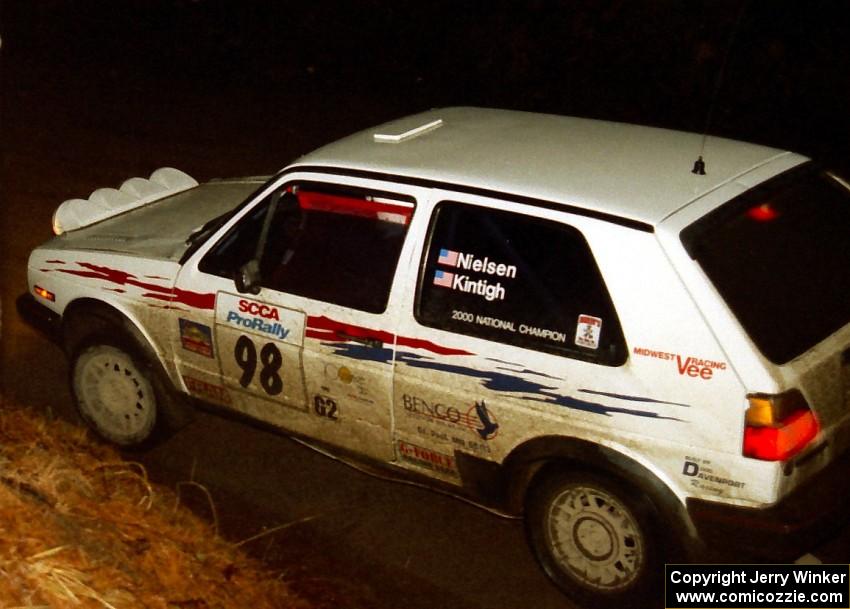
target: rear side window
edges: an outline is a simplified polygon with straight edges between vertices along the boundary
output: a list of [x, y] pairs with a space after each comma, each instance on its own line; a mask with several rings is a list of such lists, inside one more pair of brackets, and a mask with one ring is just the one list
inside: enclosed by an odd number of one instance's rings
[[421, 267], [416, 308], [416, 319], [425, 325], [503, 343], [610, 365], [620, 365], [625, 361], [626, 351], [620, 325], [606, 287], [585, 238], [577, 229], [563, 224], [513, 213], [445, 201], [437, 206], [431, 223], [428, 246]]
[[[397, 263], [414, 207], [413, 198], [314, 183], [290, 184], [280, 193], [271, 196], [248, 215], [205, 256], [200, 265], [201, 271], [232, 279], [240, 267], [254, 258], [260, 263], [262, 287], [373, 313], [383, 312], [386, 307]], [[265, 247], [257, 250], [266, 221], [268, 225]]]
[[850, 220], [850, 192], [834, 177], [810, 163], [777, 177], [727, 203], [683, 231], [680, 238], [691, 256], [699, 263], [761, 352], [775, 364], [783, 364], [802, 354], [850, 321]]

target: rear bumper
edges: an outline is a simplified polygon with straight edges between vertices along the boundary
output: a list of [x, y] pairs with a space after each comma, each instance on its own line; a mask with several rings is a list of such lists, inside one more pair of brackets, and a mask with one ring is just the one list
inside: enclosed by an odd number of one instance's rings
[[723, 555], [735, 555], [739, 558], [754, 558], [763, 560], [790, 561], [809, 551], [850, 522], [850, 511], [847, 507], [850, 500], [850, 450], [779, 503], [768, 508], [748, 508], [695, 499], [687, 500], [687, 509], [701, 539], [711, 549]]
[[39, 303], [32, 294], [26, 293], [18, 297], [16, 301], [16, 306], [18, 314], [23, 321], [41, 333], [52, 341], [58, 343], [61, 336], [61, 316]]

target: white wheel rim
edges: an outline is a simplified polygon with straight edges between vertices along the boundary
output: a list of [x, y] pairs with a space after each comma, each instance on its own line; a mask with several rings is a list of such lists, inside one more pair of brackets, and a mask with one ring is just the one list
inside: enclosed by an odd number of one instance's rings
[[576, 486], [564, 490], [552, 501], [546, 514], [546, 527], [547, 539], [553, 558], [562, 570], [585, 586], [599, 590], [612, 591], [621, 590], [634, 582], [640, 573], [645, 559], [642, 534], [636, 519], [628, 508], [614, 496], [599, 488], [588, 486]]
[[74, 375], [75, 392], [82, 412], [104, 437], [118, 443], [128, 443], [142, 439], [149, 434], [155, 422], [156, 410], [155, 394], [149, 381], [138, 368], [129, 355], [117, 348], [106, 346], [100, 346], [85, 351], [78, 359]]

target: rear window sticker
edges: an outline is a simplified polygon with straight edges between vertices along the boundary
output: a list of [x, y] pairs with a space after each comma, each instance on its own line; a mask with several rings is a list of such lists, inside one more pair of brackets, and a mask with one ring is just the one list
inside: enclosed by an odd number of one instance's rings
[[214, 353], [211, 328], [205, 325], [179, 318], [179, 323], [181, 344], [184, 349], [210, 358], [214, 358]]
[[578, 318], [575, 340], [576, 345], [592, 349], [598, 349], [602, 322], [600, 318], [582, 314]]

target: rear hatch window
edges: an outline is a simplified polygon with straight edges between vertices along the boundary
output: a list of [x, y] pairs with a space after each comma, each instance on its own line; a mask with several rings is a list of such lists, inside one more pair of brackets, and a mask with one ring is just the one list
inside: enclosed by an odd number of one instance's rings
[[850, 193], [844, 183], [830, 173], [810, 163], [773, 178], [715, 210], [684, 230], [680, 237], [689, 254], [699, 263], [758, 348], [773, 363], [781, 365], [802, 354], [850, 321]]

